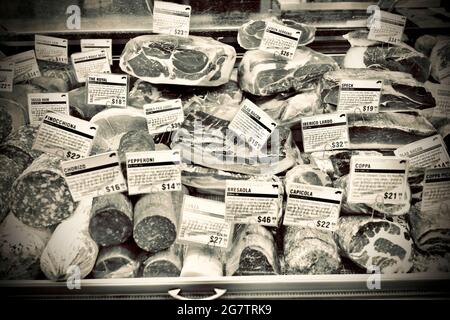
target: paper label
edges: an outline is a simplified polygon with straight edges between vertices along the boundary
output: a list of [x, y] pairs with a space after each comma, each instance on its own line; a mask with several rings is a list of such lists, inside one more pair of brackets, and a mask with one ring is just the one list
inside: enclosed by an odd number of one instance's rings
[[104, 74], [90, 74], [87, 78], [87, 104], [94, 105], [103, 105], [113, 107], [120, 107], [127, 108], [128, 86], [128, 75], [118, 74], [102, 73]]
[[368, 40], [372, 40], [384, 42], [392, 44], [397, 44], [401, 42], [406, 22], [406, 17], [400, 15], [394, 14], [384, 11], [376, 10], [371, 18], [372, 22], [368, 36]]
[[394, 154], [399, 157], [405, 158], [409, 158], [410, 165], [411, 167], [426, 168], [430, 167], [433, 168], [450, 167], [450, 159], [443, 140], [440, 135], [435, 135], [403, 146], [394, 151]]
[[[441, 83], [444, 83], [441, 81], [449, 77], [450, 75], [450, 67], [448, 67], [438, 70], [438, 76]], [[447, 86], [448, 88], [448, 83]]]
[[232, 227], [231, 223], [225, 221], [225, 202], [216, 201], [189, 196], [185, 194], [183, 201], [182, 212], [179, 232], [177, 238], [177, 243], [193, 243], [223, 248], [227, 248], [230, 242]]
[[437, 213], [441, 213], [448, 216], [450, 209], [450, 200], [449, 196], [450, 192], [450, 168], [442, 168], [438, 169], [427, 169], [425, 173], [425, 178], [422, 196], [422, 200], [421, 209], [422, 212]]
[[259, 151], [267, 141], [277, 125], [275, 121], [261, 109], [249, 100], [245, 99], [241, 105], [240, 109], [229, 125], [229, 129], [237, 135], [243, 140], [249, 143], [252, 148]]
[[433, 116], [438, 117], [449, 117], [450, 115], [450, 89], [448, 85], [439, 85], [434, 96], [436, 103], [436, 107], [435, 107], [433, 112]]
[[302, 127], [303, 145], [304, 153], [327, 150], [345, 149], [349, 147], [349, 139], [347, 115], [343, 113], [341, 114], [329, 114], [307, 117], [303, 117], [301, 121]]
[[159, 1], [154, 1], [153, 20], [153, 32], [156, 33], [168, 34], [177, 36], [188, 37], [190, 28], [191, 6]]
[[266, 26], [261, 42], [259, 49], [265, 51], [274, 53], [275, 55], [283, 57], [289, 59], [293, 58], [298, 45], [299, 40], [301, 36], [301, 31], [296, 29], [272, 22], [267, 22]]
[[40, 126], [35, 140], [33, 145], [33, 149], [52, 154], [68, 159], [77, 159], [87, 157], [90, 153], [92, 145], [98, 126], [95, 124], [72, 116], [55, 113], [47, 113], [44, 117]]
[[281, 186], [273, 182], [234, 180], [226, 180], [225, 200], [226, 210], [225, 219], [230, 222], [248, 224], [259, 224], [269, 226], [277, 226], [282, 206], [282, 196], [280, 190]]
[[113, 64], [112, 55], [112, 40], [110, 39], [82, 39], [80, 40], [81, 52], [95, 51], [101, 49], [107, 50], [106, 51], [109, 63], [111, 65]]
[[25, 52], [24, 52], [11, 56], [7, 57], [2, 61], [7, 62], [14, 62], [14, 83], [23, 82], [34, 78], [42, 76], [41, 75], [37, 62], [34, 50], [30, 50]]
[[395, 157], [371, 156], [373, 157], [353, 156], [350, 162], [350, 177], [348, 195], [348, 203], [355, 203], [382, 204], [401, 204], [408, 201], [406, 192], [407, 188], [407, 178], [409, 166], [409, 160]]
[[288, 195], [283, 225], [295, 225], [331, 231], [335, 231], [339, 216], [342, 198], [343, 194], [343, 190], [334, 188], [320, 186], [292, 183], [287, 186], [287, 193]]
[[144, 105], [144, 110], [147, 122], [148, 130], [150, 134], [156, 134], [173, 131], [179, 128], [184, 120], [184, 112], [183, 112], [181, 99], [173, 99], [175, 100], [170, 100], [159, 102]]
[[93, 156], [83, 159], [66, 161], [61, 164], [64, 176], [74, 201], [79, 201], [86, 198], [90, 198], [127, 191], [126, 183], [122, 173], [117, 152], [114, 151]]
[[0, 61], [0, 92], [13, 92], [14, 73], [14, 69], [15, 65], [14, 62], [2, 61]]
[[85, 82], [89, 74], [102, 73], [109, 73], [111, 72], [106, 50], [102, 49], [99, 50], [76, 53], [72, 54], [71, 57], [72, 63], [74, 67], [77, 78], [77, 81], [82, 83]]
[[69, 115], [69, 102], [67, 93], [29, 93], [28, 96], [28, 111], [30, 123], [32, 125], [40, 124], [46, 114], [51, 113], [57, 113]]
[[181, 183], [180, 152], [176, 150], [169, 150], [165, 151], [156, 151], [134, 152], [126, 153], [127, 175], [129, 195], [147, 193], [152, 193], [164, 191], [181, 191]]
[[38, 60], [42, 60], [61, 63], [68, 64], [68, 43], [67, 39], [39, 35], [35, 35], [35, 47], [36, 57]]
[[352, 80], [342, 80], [340, 86], [339, 96], [337, 110], [340, 112], [348, 111], [352, 112], [373, 113], [378, 113], [383, 81], [381, 80]]

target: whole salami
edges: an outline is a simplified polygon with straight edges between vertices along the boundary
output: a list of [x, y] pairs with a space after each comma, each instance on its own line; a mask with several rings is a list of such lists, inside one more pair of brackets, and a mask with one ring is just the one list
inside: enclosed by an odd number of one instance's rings
[[142, 277], [179, 277], [182, 267], [182, 251], [179, 246], [174, 244], [168, 249], [159, 252], [150, 256], [144, 261], [142, 271]]

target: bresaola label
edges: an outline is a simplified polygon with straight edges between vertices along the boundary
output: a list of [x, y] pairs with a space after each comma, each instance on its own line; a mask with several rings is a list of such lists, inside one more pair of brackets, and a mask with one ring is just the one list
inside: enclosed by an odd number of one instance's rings
[[301, 31], [296, 29], [272, 22], [267, 22], [266, 26], [261, 42], [259, 49], [265, 51], [269, 52], [274, 53], [274, 55], [283, 57], [289, 59], [293, 58], [298, 45], [299, 40], [301, 36]]
[[89, 74], [98, 73], [111, 73], [110, 67], [106, 50], [100, 49], [101, 50], [90, 51], [71, 54], [72, 63], [74, 67], [78, 82], [85, 82]]
[[83, 52], [94, 51], [102, 49], [106, 51], [110, 65], [112, 65], [112, 40], [110, 39], [82, 39], [80, 40], [81, 52]]
[[369, 33], [368, 35], [368, 39], [371, 40], [379, 41], [393, 44], [397, 44], [401, 42], [406, 22], [406, 18], [401, 15], [393, 14], [389, 12], [378, 10], [376, 10], [373, 15]]
[[36, 57], [38, 60], [42, 60], [61, 63], [68, 64], [68, 43], [67, 39], [64, 39], [46, 36], [39, 35], [35, 35], [35, 45]]
[[67, 93], [29, 93], [28, 96], [28, 111], [30, 123], [32, 125], [36, 125], [41, 123], [46, 114], [51, 113], [57, 113], [69, 115], [69, 102]]
[[189, 33], [190, 26], [191, 6], [167, 2], [159, 1], [154, 1], [153, 18], [153, 32], [158, 33], [167, 34], [185, 37], [188, 37]]
[[103, 105], [113, 107], [121, 107], [126, 108], [127, 104], [128, 90], [128, 75], [116, 74], [102, 73], [104, 74], [90, 74], [87, 78], [87, 103], [94, 105]]
[[14, 62], [2, 61], [0, 61], [0, 92], [12, 92], [13, 90], [14, 76]]
[[150, 134], [156, 134], [173, 131], [179, 128], [184, 120], [184, 114], [181, 99], [173, 99], [175, 100], [170, 100], [153, 103], [144, 105], [144, 111], [147, 122], [148, 130]]
[[42, 76], [41, 75], [37, 62], [34, 49], [24, 52], [15, 55], [9, 56], [3, 59], [3, 62], [10, 62], [14, 63], [14, 83], [23, 82], [34, 78]]
[[340, 112], [350, 111], [348, 112], [374, 113], [378, 113], [383, 81], [381, 80], [350, 80], [342, 80], [340, 86], [339, 96], [337, 110]]

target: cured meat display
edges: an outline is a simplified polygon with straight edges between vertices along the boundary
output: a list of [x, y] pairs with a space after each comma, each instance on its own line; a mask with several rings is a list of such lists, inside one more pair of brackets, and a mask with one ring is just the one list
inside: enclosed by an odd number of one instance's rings
[[100, 279], [123, 278], [133, 278], [138, 276], [140, 264], [137, 251], [132, 244], [122, 244], [114, 246], [102, 247], [100, 250], [92, 272], [94, 278]]
[[182, 267], [182, 250], [178, 245], [173, 245], [167, 249], [151, 255], [143, 262], [142, 267], [142, 277], [176, 277], [180, 276], [181, 271]]

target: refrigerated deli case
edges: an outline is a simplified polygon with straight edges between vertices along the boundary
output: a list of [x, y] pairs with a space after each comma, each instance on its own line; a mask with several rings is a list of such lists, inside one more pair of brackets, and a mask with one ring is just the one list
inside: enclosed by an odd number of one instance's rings
[[[281, 147], [284, 159], [273, 166], [265, 167], [259, 163], [227, 164], [200, 161], [182, 172], [190, 196], [224, 201], [225, 180], [247, 180], [250, 176], [261, 183], [288, 182], [346, 189], [351, 156], [393, 156], [392, 151], [417, 140], [441, 134], [444, 152], [450, 143], [450, 126], [447, 113], [436, 120], [427, 112], [436, 107], [429, 87], [446, 84], [444, 72], [449, 53], [432, 53], [433, 47], [449, 34], [448, 13], [442, 1], [398, 1], [393, 8], [388, 2], [290, 1], [286, 0], [234, 1], [172, 1], [191, 5], [190, 36], [210, 37], [227, 46], [224, 50], [214, 40], [177, 40], [175, 44], [189, 48], [189, 62], [181, 56], [173, 59], [171, 67], [164, 69], [164, 56], [170, 48], [158, 46], [158, 38], [145, 38], [153, 32], [153, 1], [104, 1], [86, 0], [78, 2], [80, 25], [75, 28], [69, 27], [69, 18], [78, 12], [67, 9], [73, 1], [8, 2], [2, 13], [0, 51], [7, 56], [35, 49], [35, 33], [68, 39], [68, 55], [80, 52], [81, 39], [112, 39], [111, 73], [128, 74], [130, 79], [126, 105], [143, 109], [144, 104], [179, 98], [190, 107], [179, 130], [186, 130], [185, 138], [165, 132], [149, 136], [146, 128], [134, 127], [127, 137], [144, 145], [144, 150], [164, 150], [154, 146], [169, 145], [199, 153], [211, 161], [215, 158], [195, 142], [195, 133], [189, 131], [196, 120], [201, 119], [214, 140], [217, 126], [226, 126], [231, 120], [227, 113], [235, 114], [243, 95], [258, 105], [282, 127], [289, 127], [292, 132]], [[408, 203], [390, 206], [379, 200], [354, 206], [342, 200], [340, 244], [335, 232], [278, 227], [243, 226], [236, 228], [229, 252], [211, 250], [211, 256], [219, 256], [223, 275], [196, 276], [192, 268], [186, 276], [174, 277], [165, 268], [182, 268], [182, 261], [170, 256], [171, 265], [161, 264], [147, 272], [156, 276], [142, 276], [142, 266], [154, 256], [142, 250], [134, 257], [140, 266], [107, 279], [99, 279], [102, 273], [113, 272], [107, 262], [92, 272], [93, 266], [80, 266], [82, 275], [58, 270], [49, 248], [40, 259], [34, 279], [10, 279], [2, 266], [1, 292], [7, 296], [58, 299], [174, 299], [399, 298], [448, 298], [450, 290], [450, 266], [448, 247], [448, 206], [440, 206], [440, 217], [427, 219], [420, 215], [424, 171], [417, 167], [408, 178]], [[336, 83], [354, 77], [365, 80], [384, 78], [387, 94], [380, 94], [379, 114], [347, 115], [351, 146], [341, 153], [324, 150], [305, 152], [305, 136], [301, 125], [302, 117], [332, 113], [337, 110]], [[40, 71], [51, 84], [30, 80], [18, 84], [31, 86], [23, 92], [0, 94], [2, 103], [7, 100], [28, 110], [27, 94], [65, 88], [69, 92], [70, 115], [103, 125], [104, 120], [120, 122], [122, 110], [94, 105], [87, 107], [85, 94], [77, 78], [63, 67], [56, 71], [39, 60]], [[163, 211], [181, 210], [181, 199], [162, 196], [158, 199], [145, 195], [111, 197], [103, 202], [94, 200], [90, 205], [97, 208], [97, 231], [106, 218], [99, 213], [105, 207], [114, 209], [122, 231], [120, 245], [135, 232], [130, 251], [136, 250], [136, 245], [149, 251], [174, 250], [174, 256], [187, 256], [186, 248], [168, 249], [157, 234], [150, 240], [136, 236], [136, 214], [137, 208], [144, 212], [149, 204], [156, 201]], [[41, 250], [57, 242], [72, 241], [63, 231], [87, 222], [69, 217], [64, 210], [83, 211], [79, 203], [67, 204], [62, 198], [53, 198], [58, 209], [51, 215], [39, 211], [39, 219], [29, 219], [25, 203], [31, 202], [33, 188], [30, 194], [8, 195], [17, 212], [2, 219], [4, 225], [34, 227], [50, 226], [39, 233], [39, 246], [28, 250]], [[61, 180], [62, 173], [44, 169], [52, 159], [44, 159], [47, 155], [30, 151], [36, 128], [2, 137], [1, 155], [14, 160], [18, 150], [28, 150], [24, 161], [17, 165], [17, 179], [22, 179], [22, 184], [2, 177], [2, 190], [10, 184], [16, 191], [28, 188], [26, 180], [39, 179], [35, 172], [45, 170], [50, 186]], [[292, 63], [257, 50], [264, 27], [257, 22], [274, 19], [301, 29], [300, 43]], [[407, 18], [403, 40], [412, 47], [367, 43], [367, 19], [372, 11], [366, 9], [377, 4], [384, 10], [402, 14]], [[90, 230], [72, 237], [83, 243], [78, 254], [108, 258], [103, 246], [118, 244]], [[372, 270], [358, 255], [351, 260], [346, 255], [360, 246], [381, 256], [382, 249], [371, 242], [374, 234], [392, 259]], [[99, 154], [127, 147], [122, 137], [117, 141], [106, 131], [105, 139], [91, 155]], [[170, 235], [176, 222], [164, 212], [165, 219], [153, 220], [163, 226], [159, 233]], [[203, 60], [214, 61], [210, 67], [219, 73], [204, 75], [195, 66]], [[236, 52], [231, 78], [237, 85], [226, 83], [226, 67], [234, 58], [228, 46]], [[443, 226], [432, 238], [421, 226], [426, 223]], [[238, 252], [237, 268], [226, 270], [234, 253]], [[258, 170], [268, 170], [273, 177], [254, 178]], [[239, 239], [249, 247], [247, 261], [240, 258], [246, 247], [239, 247]], [[306, 258], [302, 254], [308, 245], [318, 249]], [[125, 118], [136, 126], [143, 125], [138, 121], [134, 122], [135, 110]], [[160, 64], [146, 64], [142, 57], [152, 57]], [[436, 54], [442, 63], [438, 66], [428, 62]], [[281, 195], [282, 211], [286, 209], [286, 195]], [[253, 264], [253, 271], [244, 270], [245, 263]], [[279, 65], [271, 70], [270, 64], [273, 57]], [[345, 68], [360, 68], [354, 73], [346, 73]], [[47, 262], [45, 276], [38, 268]], [[129, 253], [120, 252], [120, 258], [129, 259]], [[370, 63], [382, 65], [372, 71]], [[2, 164], [12, 165], [6, 159], [0, 158]], [[99, 117], [105, 110], [113, 115]], [[217, 84], [226, 89], [213, 91]], [[147, 72], [161, 67], [160, 73]], [[93, 220], [91, 215], [87, 220], [90, 228]], [[299, 245], [296, 252], [289, 243]], [[182, 77], [190, 72], [200, 75]], [[348, 55], [352, 49], [357, 56]], [[384, 144], [378, 149], [380, 138]]]

